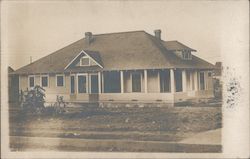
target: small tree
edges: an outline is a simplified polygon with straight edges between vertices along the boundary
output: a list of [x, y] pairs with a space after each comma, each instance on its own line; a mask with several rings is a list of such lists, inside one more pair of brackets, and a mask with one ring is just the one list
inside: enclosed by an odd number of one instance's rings
[[36, 110], [40, 110], [45, 107], [44, 106], [45, 100], [44, 101], [45, 95], [45, 89], [44, 89], [41, 87], [37, 85], [33, 88], [34, 89], [23, 91], [25, 92], [21, 91], [20, 97], [21, 95], [21, 106], [25, 109], [30, 109], [31, 111]]

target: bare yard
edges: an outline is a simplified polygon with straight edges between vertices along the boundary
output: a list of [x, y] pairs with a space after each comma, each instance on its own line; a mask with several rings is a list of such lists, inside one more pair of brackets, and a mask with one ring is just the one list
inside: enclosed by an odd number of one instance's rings
[[177, 107], [169, 108], [157, 107], [129, 108], [125, 107], [113, 108], [89, 107], [79, 107], [75, 108], [67, 108], [66, 113], [54, 116], [44, 115], [27, 115], [18, 113], [18, 115], [11, 115], [10, 122], [10, 135], [13, 136], [39, 137], [68, 138], [103, 140], [118, 140], [116, 139], [127, 141], [154, 141], [177, 142], [196, 133], [219, 128], [222, 126], [221, 120], [222, 116], [221, 111], [221, 107]]

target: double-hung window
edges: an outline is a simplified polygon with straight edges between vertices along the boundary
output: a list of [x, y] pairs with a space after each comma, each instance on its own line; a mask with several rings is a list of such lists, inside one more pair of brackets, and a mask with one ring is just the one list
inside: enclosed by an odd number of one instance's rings
[[56, 75], [56, 86], [59, 87], [63, 87], [64, 85], [64, 75]]
[[48, 87], [49, 85], [49, 76], [45, 75], [41, 76], [41, 86], [44, 87]]
[[33, 88], [35, 85], [35, 76], [29, 76], [28, 79], [28, 83], [30, 88]]

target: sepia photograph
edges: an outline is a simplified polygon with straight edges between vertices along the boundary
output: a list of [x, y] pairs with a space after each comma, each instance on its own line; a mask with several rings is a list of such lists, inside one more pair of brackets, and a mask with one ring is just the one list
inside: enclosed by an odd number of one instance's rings
[[[50, 158], [57, 157], [62, 158], [81, 157], [82, 152], [86, 157], [111, 157], [156, 158], [161, 157], [184, 158], [200, 158], [249, 157], [249, 103], [248, 99], [249, 61], [249, 18], [248, 1], [173, 1], [69, 1], [1, 1], [1, 136], [2, 154], [6, 158]], [[239, 146], [235, 150], [229, 151], [232, 147], [227, 145]]]

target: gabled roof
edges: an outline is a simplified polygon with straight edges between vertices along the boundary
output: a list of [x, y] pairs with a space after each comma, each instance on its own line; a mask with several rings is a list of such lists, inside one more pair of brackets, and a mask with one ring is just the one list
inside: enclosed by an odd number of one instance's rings
[[[134, 31], [132, 32], [126, 32], [105, 34], [93, 35], [94, 40], [89, 44], [85, 41], [85, 38], [79, 40], [57, 51], [34, 62], [21, 68], [14, 72], [16, 74], [48, 73], [69, 72], [71, 68], [64, 69], [80, 52], [84, 50], [90, 56], [105, 67], [100, 70], [123, 70], [146, 69], [178, 68], [214, 69], [214, 65], [211, 64], [193, 55], [191, 60], [183, 60], [178, 57], [172, 52], [173, 48], [181, 49], [183, 48], [187, 49], [188, 47], [180, 43], [175, 41], [167, 42], [160, 40], [149, 34], [144, 31]], [[81, 72], [99, 69], [99, 68], [92, 69], [92, 68], [81, 67], [76, 70]]]
[[[70, 68], [75, 67], [76, 67], [75, 65], [81, 57], [86, 56], [87, 56], [96, 63], [99, 67], [103, 68], [103, 63], [100, 56], [99, 52], [95, 51], [82, 50], [75, 58], [71, 60], [71, 62], [63, 69], [66, 70]], [[86, 67], [90, 67], [89, 66], [85, 66], [85, 68], [86, 70]], [[81, 66], [80, 68], [82, 68]]]

